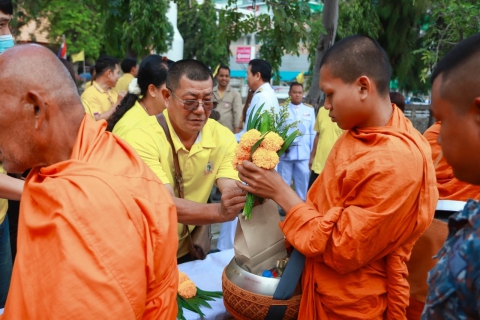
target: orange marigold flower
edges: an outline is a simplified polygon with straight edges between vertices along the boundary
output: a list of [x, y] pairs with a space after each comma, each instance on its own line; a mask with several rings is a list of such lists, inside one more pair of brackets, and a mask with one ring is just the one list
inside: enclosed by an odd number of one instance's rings
[[184, 282], [185, 281], [190, 280], [188, 276], [183, 272], [179, 271], [179, 284]]
[[194, 283], [190, 280], [187, 280], [179, 284], [178, 289], [178, 294], [182, 297], [186, 299], [191, 298], [195, 296], [197, 292], [197, 289]]
[[273, 132], [269, 132], [265, 137], [261, 144], [261, 147], [271, 151], [276, 151], [280, 150], [284, 142], [284, 140], [277, 133]]
[[261, 134], [257, 129], [252, 129], [243, 134], [240, 140], [239, 145], [248, 150], [250, 150], [253, 145], [260, 139], [261, 135]]
[[250, 158], [250, 152], [249, 150], [244, 148], [240, 145], [237, 145], [236, 149], [235, 150], [235, 156], [233, 159], [232, 164], [235, 170], [237, 165], [242, 163], [243, 160], [249, 160]]
[[273, 169], [277, 165], [279, 161], [279, 157], [275, 151], [268, 150], [264, 148], [260, 147], [253, 153], [252, 158], [254, 164], [261, 168], [268, 169]]

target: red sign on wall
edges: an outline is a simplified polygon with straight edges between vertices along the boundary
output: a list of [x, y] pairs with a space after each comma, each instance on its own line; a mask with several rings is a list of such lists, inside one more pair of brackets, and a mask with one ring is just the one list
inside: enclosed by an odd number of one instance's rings
[[236, 63], [247, 63], [251, 60], [252, 54], [252, 47], [250, 46], [238, 46], [236, 50]]

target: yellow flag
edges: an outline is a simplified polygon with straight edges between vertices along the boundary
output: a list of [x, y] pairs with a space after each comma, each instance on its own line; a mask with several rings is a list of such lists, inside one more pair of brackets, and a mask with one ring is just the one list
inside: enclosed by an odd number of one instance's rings
[[215, 70], [212, 75], [214, 77], [216, 77], [217, 74], [220, 66], [220, 64], [218, 64]]
[[296, 80], [299, 84], [303, 84], [304, 82], [304, 72], [302, 72], [298, 74], [295, 79], [296, 79]]
[[76, 54], [72, 54], [71, 56], [73, 64], [74, 63], [79, 61], [83, 61], [85, 60], [84, 51], [83, 49], [82, 51]]

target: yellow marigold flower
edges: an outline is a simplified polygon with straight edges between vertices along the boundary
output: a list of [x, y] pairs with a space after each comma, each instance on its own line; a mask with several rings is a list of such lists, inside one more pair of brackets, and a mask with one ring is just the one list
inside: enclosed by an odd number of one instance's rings
[[261, 168], [268, 169], [273, 169], [277, 165], [279, 161], [279, 157], [275, 151], [268, 150], [264, 148], [260, 147], [253, 153], [252, 158], [254, 164]]
[[252, 129], [243, 134], [240, 140], [239, 145], [248, 150], [250, 150], [253, 145], [260, 139], [261, 135], [261, 134], [257, 129]]
[[237, 165], [242, 163], [243, 160], [249, 160], [250, 158], [250, 152], [249, 150], [244, 148], [240, 145], [237, 145], [236, 149], [235, 150], [235, 156], [232, 162], [232, 164], [235, 170]]
[[197, 289], [194, 283], [190, 280], [187, 280], [179, 284], [178, 289], [178, 294], [182, 297], [186, 299], [191, 298], [195, 296], [197, 292]]
[[261, 147], [271, 151], [276, 151], [280, 150], [284, 142], [283, 140], [277, 133], [273, 132], [269, 132], [265, 137], [261, 144]]
[[184, 282], [185, 281], [190, 280], [188, 276], [184, 273], [180, 271], [179, 272], [179, 284]]

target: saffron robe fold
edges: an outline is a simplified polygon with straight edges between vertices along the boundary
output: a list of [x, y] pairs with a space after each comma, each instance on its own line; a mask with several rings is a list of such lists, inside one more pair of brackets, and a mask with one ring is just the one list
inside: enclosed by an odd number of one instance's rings
[[414, 243], [427, 228], [432, 221], [438, 197], [435, 181], [435, 175], [429, 147], [427, 142], [398, 108], [393, 106], [393, 114], [387, 126], [348, 130], [338, 139], [327, 160], [326, 166], [309, 191], [306, 203], [296, 205], [288, 213], [281, 227], [288, 241], [307, 258], [302, 278], [303, 295], [300, 308], [299, 319], [404, 319], [409, 298], [409, 287], [406, 278], [408, 272], [405, 263], [409, 258]]
[[[443, 156], [441, 156], [435, 169], [436, 170], [437, 186], [439, 193], [439, 200], [449, 200], [466, 201], [470, 199], [480, 200], [480, 186], [472, 185], [459, 180], [454, 177], [453, 170], [451, 166], [447, 162]], [[441, 147], [438, 143], [437, 140], [441, 127], [441, 122], [438, 121], [425, 131], [424, 135], [431, 147], [432, 153], [432, 158], [435, 164], [441, 152]]]
[[177, 240], [176, 232], [177, 220], [176, 211], [169, 193], [157, 177], [126, 142], [105, 131], [106, 121], [96, 122], [86, 115], [81, 125], [70, 159], [44, 168], [34, 168], [27, 178], [21, 204], [18, 232], [18, 249], [9, 293], [3, 319], [175, 319], [177, 312], [176, 298], [178, 283], [178, 274], [176, 262]]

